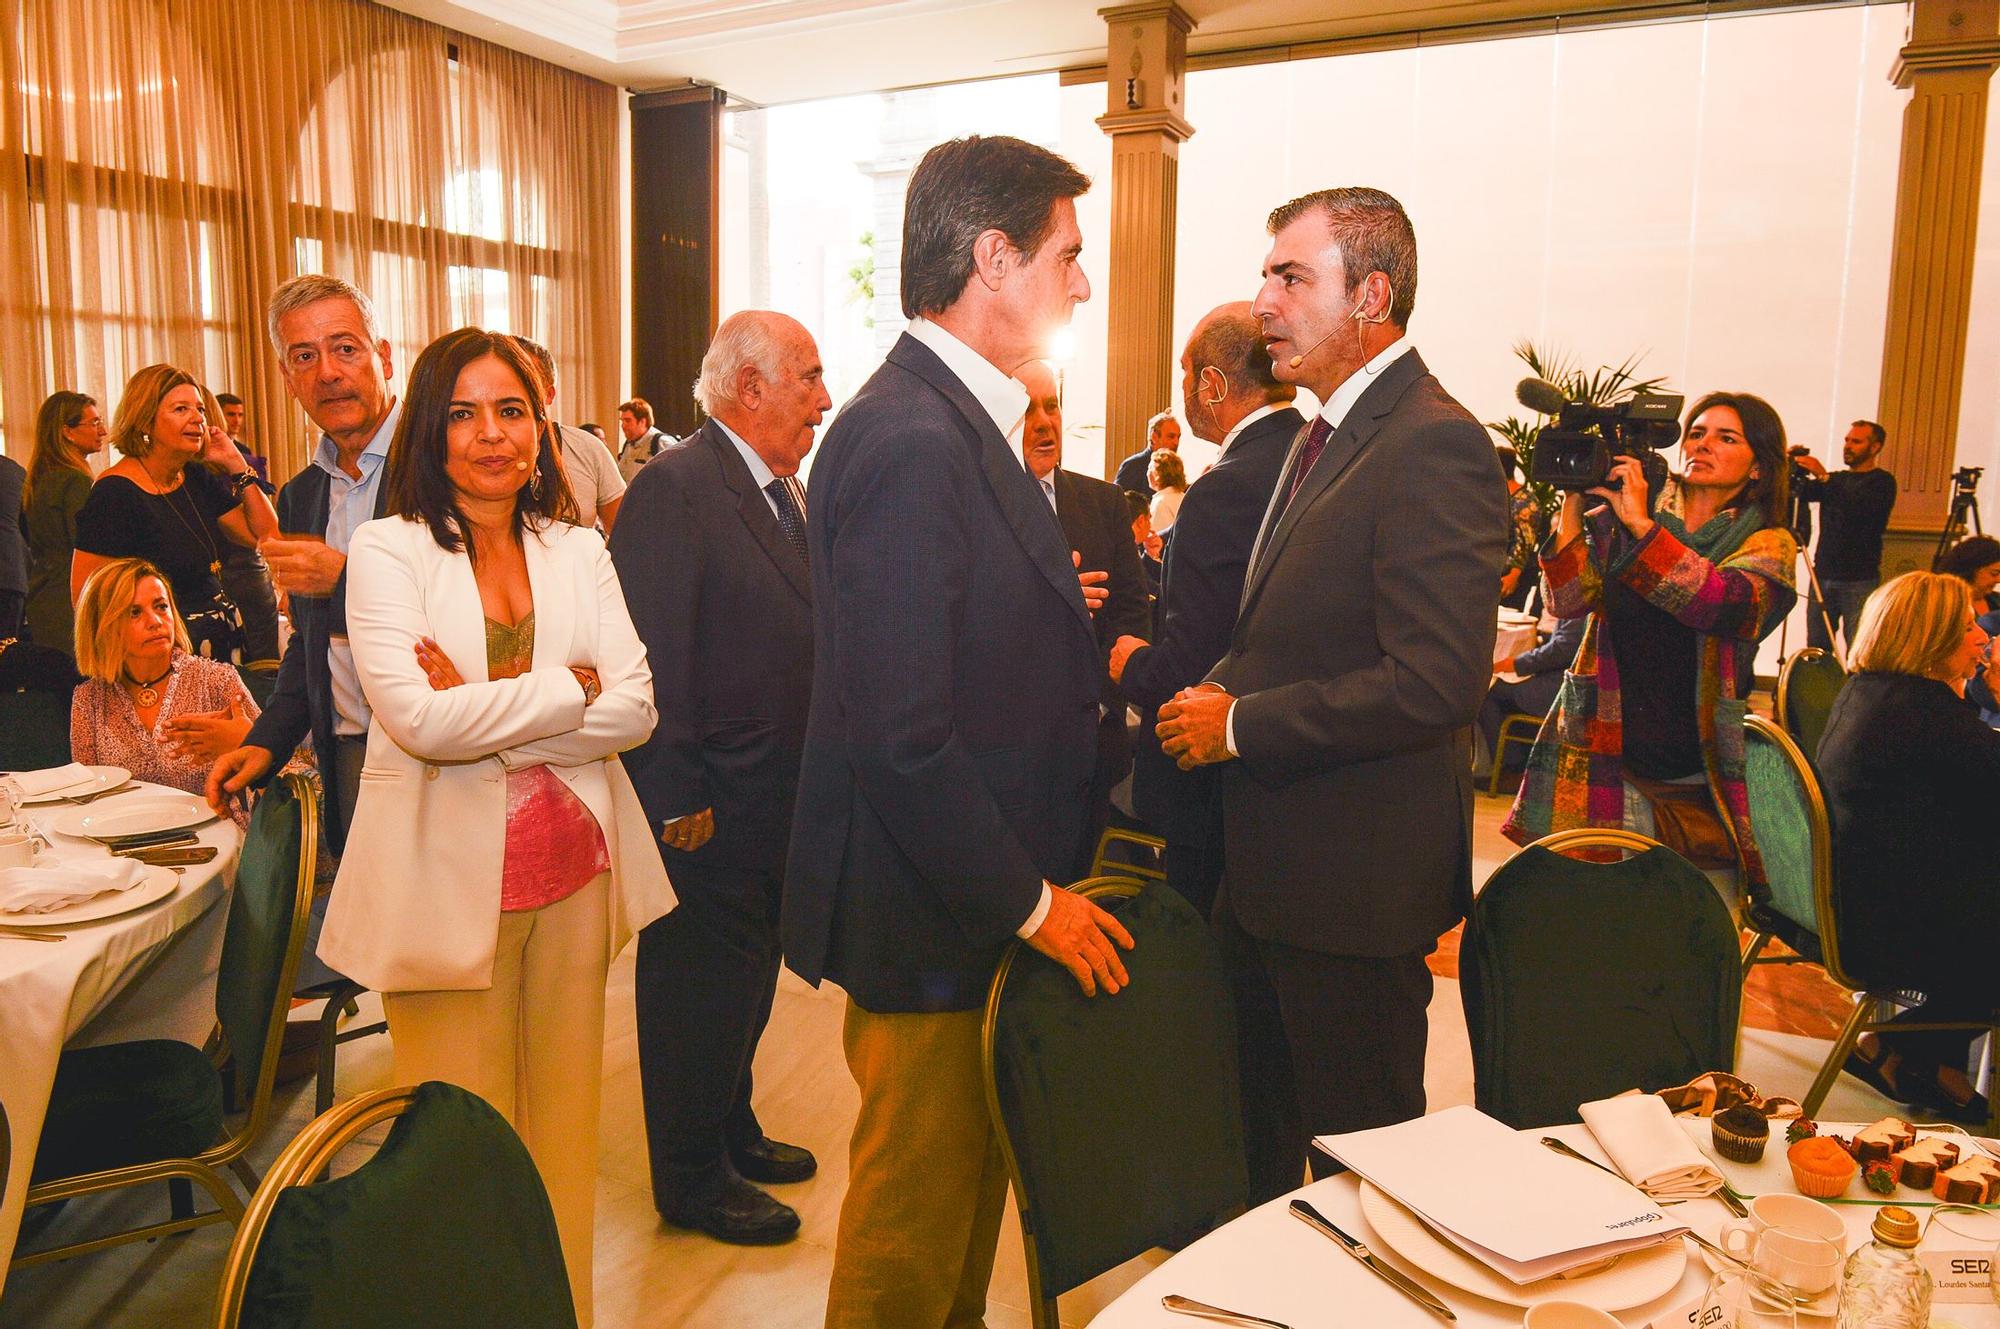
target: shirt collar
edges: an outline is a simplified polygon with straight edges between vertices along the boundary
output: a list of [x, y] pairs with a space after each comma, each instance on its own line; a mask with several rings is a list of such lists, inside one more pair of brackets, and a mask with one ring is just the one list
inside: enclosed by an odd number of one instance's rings
[[1024, 465], [1020, 428], [1028, 406], [1028, 395], [1025, 388], [947, 330], [927, 319], [919, 317], [907, 325], [906, 332], [933, 352], [974, 397], [1011, 448], [1017, 461]]
[[1412, 349], [1412, 344], [1405, 334], [1383, 349], [1359, 371], [1351, 375], [1336, 388], [1325, 403], [1320, 415], [1334, 430], [1340, 427], [1356, 402], [1383, 370]]
[[1248, 426], [1276, 412], [1290, 404], [1285, 402], [1268, 402], [1249, 413], [1230, 430], [1221, 444], [1221, 453], [1226, 453]]
[[776, 477], [766, 462], [734, 431], [717, 419], [711, 416], [710, 421], [732, 443], [750, 471], [753, 482], [760, 491], [765, 489]]
[[[400, 399], [396, 399], [362, 453], [359, 462], [365, 478], [378, 468], [388, 452], [400, 418], [401, 404]], [[352, 483], [353, 479], [338, 464], [338, 450], [328, 434], [322, 432], [313, 459], [313, 464], [338, 479]]]

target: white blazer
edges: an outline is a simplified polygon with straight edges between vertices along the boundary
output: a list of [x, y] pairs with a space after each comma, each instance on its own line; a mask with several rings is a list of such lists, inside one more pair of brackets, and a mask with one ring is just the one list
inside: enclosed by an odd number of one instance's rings
[[[349, 551], [346, 609], [351, 648], [372, 715], [358, 797], [318, 950], [326, 964], [379, 992], [490, 988], [498, 930], [507, 809], [505, 772], [544, 763], [577, 795], [604, 833], [611, 864], [609, 963], [633, 933], [674, 908], [675, 898], [635, 791], [616, 754], [645, 740], [656, 722], [650, 670], [602, 539], [594, 532], [559, 522], [523, 537], [535, 616], [533, 668], [515, 679], [488, 680], [484, 613], [469, 556], [443, 550], [423, 523], [393, 516], [364, 523], [354, 534]], [[461, 686], [433, 691], [416, 659], [415, 643], [433, 637], [465, 681]], [[587, 707], [570, 665], [596, 668], [603, 693]]]

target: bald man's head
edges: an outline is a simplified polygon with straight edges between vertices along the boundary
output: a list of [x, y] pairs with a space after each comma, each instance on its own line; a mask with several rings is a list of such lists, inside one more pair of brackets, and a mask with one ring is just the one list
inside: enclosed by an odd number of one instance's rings
[[1203, 316], [1190, 335], [1181, 360], [1183, 404], [1191, 429], [1200, 437], [1219, 444], [1243, 417], [1265, 404], [1291, 401], [1296, 389], [1277, 379], [1250, 301], [1224, 303]]
[[1062, 422], [1060, 386], [1053, 370], [1042, 360], [1029, 360], [1017, 370], [1015, 377], [1028, 391], [1030, 400], [1023, 428], [1023, 460], [1028, 470], [1038, 481], [1049, 474], [1060, 465], [1062, 454]]

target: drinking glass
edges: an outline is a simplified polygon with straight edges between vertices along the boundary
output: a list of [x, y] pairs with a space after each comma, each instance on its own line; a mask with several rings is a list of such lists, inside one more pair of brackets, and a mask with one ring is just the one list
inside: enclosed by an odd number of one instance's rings
[[1740, 1270], [1725, 1268], [1711, 1278], [1695, 1322], [1707, 1329], [1798, 1329], [1798, 1320], [1793, 1307], [1777, 1298], [1766, 1279]]

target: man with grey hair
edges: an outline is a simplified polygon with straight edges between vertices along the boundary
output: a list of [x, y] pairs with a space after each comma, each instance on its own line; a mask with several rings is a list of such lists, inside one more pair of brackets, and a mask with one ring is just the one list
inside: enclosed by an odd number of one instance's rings
[[1154, 451], [1162, 449], [1178, 452], [1183, 430], [1170, 410], [1158, 412], [1148, 421], [1148, 441], [1146, 447], [1122, 460], [1115, 473], [1115, 482], [1118, 487], [1129, 492], [1142, 493], [1150, 499], [1154, 493], [1149, 477], [1149, 471]]
[[[336, 854], [341, 850], [358, 790], [370, 714], [346, 637], [345, 578], [348, 543], [358, 525], [382, 515], [380, 478], [399, 415], [399, 403], [389, 389], [393, 359], [368, 296], [344, 280], [312, 273], [284, 282], [269, 301], [268, 330], [287, 387], [321, 433], [310, 464], [282, 487], [276, 503], [281, 534], [263, 541], [260, 549], [289, 600], [294, 632], [281, 664], [274, 692], [242, 746], [219, 756], [208, 775], [206, 795], [217, 811], [247, 787], [264, 783], [308, 734], [321, 764], [326, 835]], [[301, 988], [326, 975], [301, 973]]]
[[723, 322], [704, 358], [694, 393], [709, 418], [700, 430], [643, 466], [633, 481], [609, 547], [633, 621], [652, 665], [659, 722], [651, 737], [623, 760], [660, 841], [681, 905], [639, 934], [634, 985], [641, 1078], [655, 1206], [667, 1221], [739, 1245], [788, 1241], [800, 1227], [797, 1213], [751, 1183], [803, 1182], [817, 1170], [810, 1152], [766, 1137], [751, 1104], [751, 1060], [770, 1013], [780, 959], [779, 908], [811, 688], [813, 649], [805, 490], [796, 476], [829, 402], [816, 345], [804, 326], [779, 313], [746, 310]]

